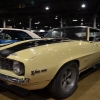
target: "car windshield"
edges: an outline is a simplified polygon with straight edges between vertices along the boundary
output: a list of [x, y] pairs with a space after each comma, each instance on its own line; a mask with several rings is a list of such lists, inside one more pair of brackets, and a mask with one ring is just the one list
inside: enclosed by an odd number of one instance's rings
[[8, 40], [26, 40], [31, 39], [33, 38], [26, 33], [22, 31], [10, 30], [2, 30], [0, 33], [0, 39], [3, 40], [3, 39]]
[[66, 39], [79, 40], [87, 40], [87, 28], [82, 28], [84, 27], [78, 28], [74, 27], [76, 28], [69, 28], [55, 29], [51, 30], [43, 37], [48, 38], [59, 38]]

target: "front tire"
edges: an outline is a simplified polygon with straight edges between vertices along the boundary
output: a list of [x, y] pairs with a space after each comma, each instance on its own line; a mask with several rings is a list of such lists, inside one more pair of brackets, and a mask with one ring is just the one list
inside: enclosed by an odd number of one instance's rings
[[78, 66], [75, 62], [72, 62], [65, 64], [59, 71], [55, 77], [51, 82], [48, 87], [50, 93], [57, 97], [58, 98], [63, 99], [68, 97], [74, 93], [77, 87], [79, 76]]

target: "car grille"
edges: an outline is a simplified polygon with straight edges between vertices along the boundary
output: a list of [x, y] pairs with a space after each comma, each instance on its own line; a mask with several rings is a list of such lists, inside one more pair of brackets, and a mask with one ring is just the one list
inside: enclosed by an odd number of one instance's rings
[[8, 59], [2, 58], [0, 58], [0, 69], [14, 70], [13, 69], [13, 61]]

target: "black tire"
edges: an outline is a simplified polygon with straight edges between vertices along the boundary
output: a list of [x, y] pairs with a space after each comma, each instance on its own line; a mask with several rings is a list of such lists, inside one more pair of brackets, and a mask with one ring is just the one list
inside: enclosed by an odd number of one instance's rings
[[68, 63], [63, 66], [59, 71], [55, 77], [51, 82], [48, 87], [49, 92], [58, 98], [63, 99], [68, 97], [74, 93], [77, 87], [79, 76], [78, 66], [74, 61], [69, 63]]

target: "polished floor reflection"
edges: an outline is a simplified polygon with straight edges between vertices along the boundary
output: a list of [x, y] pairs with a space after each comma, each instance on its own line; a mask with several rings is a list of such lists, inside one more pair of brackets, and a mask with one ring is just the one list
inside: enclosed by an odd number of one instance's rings
[[[78, 85], [78, 87], [76, 91], [73, 95], [68, 98], [64, 99], [65, 100], [100, 100], [100, 70], [99, 68], [100, 64], [98, 67], [94, 68], [92, 68], [84, 72], [80, 75], [80, 79]], [[60, 100], [56, 98], [49, 94], [49, 93], [46, 89], [35, 91], [30, 91], [30, 93], [26, 96], [22, 96], [6, 89], [4, 87], [3, 90], [0, 90], [0, 100]]]

